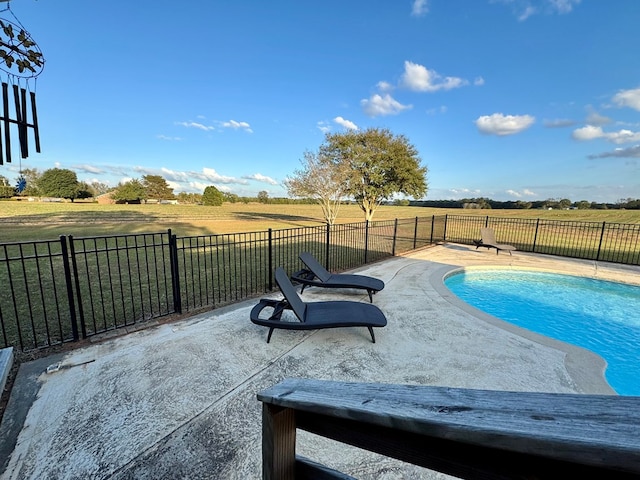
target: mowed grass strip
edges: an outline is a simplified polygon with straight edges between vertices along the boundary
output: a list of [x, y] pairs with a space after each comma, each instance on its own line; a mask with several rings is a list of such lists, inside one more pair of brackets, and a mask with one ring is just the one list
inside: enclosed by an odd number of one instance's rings
[[[217, 207], [197, 205], [164, 205], [152, 204], [130, 205], [106, 205], [84, 202], [65, 203], [14, 201], [1, 201], [0, 206], [0, 243], [55, 239], [62, 235], [71, 235], [79, 237], [155, 232], [170, 229], [179, 236], [188, 236], [246, 232], [320, 225], [325, 222], [319, 205], [308, 205], [244, 203], [227, 204]], [[640, 224], [640, 210], [470, 210], [421, 207], [382, 206], [375, 212], [374, 221], [411, 218], [445, 214], [470, 216], [577, 221], [635, 224]], [[364, 222], [364, 216], [358, 205], [342, 205], [336, 223]]]

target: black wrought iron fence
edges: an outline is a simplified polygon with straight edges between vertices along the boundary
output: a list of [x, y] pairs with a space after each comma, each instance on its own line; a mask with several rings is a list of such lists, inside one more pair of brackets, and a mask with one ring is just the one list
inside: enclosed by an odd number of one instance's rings
[[480, 227], [493, 227], [498, 242], [513, 245], [519, 250], [528, 252], [633, 265], [640, 265], [640, 224], [624, 224], [600, 222], [566, 221], [535, 219], [521, 219], [481, 216], [447, 215], [445, 241], [467, 244], [472, 244], [473, 240], [478, 240]]
[[181, 237], [170, 232], [79, 238], [61, 236], [59, 240], [0, 244], [0, 347], [13, 346], [22, 350], [32, 350], [80, 340], [97, 334], [128, 327], [175, 313], [185, 313], [218, 307], [269, 292], [274, 288], [273, 271], [279, 265], [292, 272], [302, 267], [297, 255], [302, 251], [309, 251], [331, 271], [344, 271], [443, 241], [468, 244], [479, 238], [480, 227], [494, 227], [499, 242], [512, 244], [523, 251], [636, 265], [640, 265], [640, 225], [519, 219], [457, 215], [447, 215], [396, 220], [317, 226], [244, 233]]

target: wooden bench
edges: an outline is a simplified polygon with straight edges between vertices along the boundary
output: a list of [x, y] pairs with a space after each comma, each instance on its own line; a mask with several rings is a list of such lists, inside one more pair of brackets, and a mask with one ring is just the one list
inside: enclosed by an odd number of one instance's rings
[[296, 428], [404, 461], [461, 478], [556, 478], [560, 477], [637, 478], [640, 473], [640, 397], [493, 391], [421, 386], [338, 382], [307, 379], [287, 379], [257, 395], [263, 406], [263, 480], [276, 480], [323, 478], [346, 479], [351, 477], [295, 455]]

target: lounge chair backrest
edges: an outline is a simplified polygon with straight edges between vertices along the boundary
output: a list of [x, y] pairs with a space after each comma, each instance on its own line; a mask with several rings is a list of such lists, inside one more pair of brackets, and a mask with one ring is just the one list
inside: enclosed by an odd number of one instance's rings
[[496, 245], [497, 243], [493, 229], [488, 227], [483, 227], [485, 228], [481, 228], [481, 232], [482, 242], [489, 245]]
[[303, 252], [299, 254], [299, 257], [302, 261], [321, 281], [325, 282], [329, 280], [331, 276], [330, 272], [329, 272], [316, 260], [314, 256], [307, 252]]
[[306, 304], [301, 300], [289, 278], [282, 267], [277, 267], [275, 271], [275, 279], [277, 284], [283, 295], [300, 321], [303, 322], [305, 321]]

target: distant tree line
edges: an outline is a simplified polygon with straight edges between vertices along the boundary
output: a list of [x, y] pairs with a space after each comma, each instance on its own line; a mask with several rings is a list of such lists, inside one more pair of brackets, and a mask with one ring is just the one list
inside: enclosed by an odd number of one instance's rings
[[[75, 172], [67, 169], [54, 168], [39, 172], [36, 168], [23, 170], [20, 175], [26, 182], [26, 186], [22, 192], [17, 192], [16, 184], [11, 184], [8, 178], [0, 175], [0, 198], [10, 198], [16, 196], [65, 198], [69, 200], [93, 198], [109, 193], [116, 202], [127, 203], [141, 203], [149, 201], [177, 200], [180, 204], [200, 204], [214, 206], [224, 203], [305, 204], [318, 204], [318, 198], [313, 196], [293, 198], [285, 197], [270, 197], [267, 191], [261, 191], [254, 197], [219, 191], [215, 186], [207, 186], [202, 194], [181, 192], [177, 195], [161, 175], [146, 175], [139, 179], [133, 179], [113, 187], [101, 182], [88, 183], [77, 179]], [[531, 201], [498, 201], [483, 197], [454, 200], [419, 200], [399, 199], [383, 202], [388, 205], [464, 209], [624, 209], [635, 210], [640, 209], [640, 199], [620, 199], [614, 203], [602, 203], [583, 200], [574, 202], [566, 198]], [[341, 198], [340, 203], [359, 203], [351, 199]]]
[[408, 205], [413, 206], [443, 208], [484, 209], [560, 209], [564, 210], [569, 209], [598, 209], [602, 210], [613, 209], [640, 209], [640, 199], [621, 199], [614, 203], [606, 203], [592, 202], [585, 200], [574, 202], [568, 199], [551, 199], [536, 201], [498, 201], [482, 197], [480, 198], [468, 198], [457, 200], [431, 200], [409, 201]]
[[[6, 177], [0, 175], [0, 198], [10, 198], [14, 196], [37, 197], [47, 197], [62, 198], [71, 200], [91, 198], [108, 191], [110, 186], [99, 182], [88, 183], [77, 179], [76, 173], [71, 170], [55, 168], [39, 172], [36, 168], [22, 170], [20, 175], [12, 185]], [[18, 187], [18, 183], [23, 183], [24, 187], [21, 191]]]

